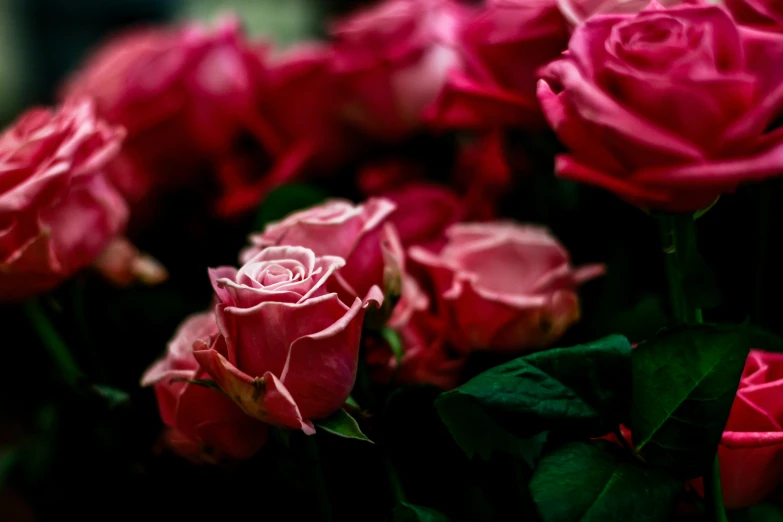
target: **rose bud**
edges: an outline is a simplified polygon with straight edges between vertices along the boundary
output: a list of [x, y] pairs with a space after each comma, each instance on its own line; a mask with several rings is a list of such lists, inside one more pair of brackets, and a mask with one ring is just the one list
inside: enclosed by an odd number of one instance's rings
[[126, 203], [115, 188], [105, 178], [106, 169], [119, 150], [123, 135], [121, 129], [110, 126], [95, 117], [92, 105], [85, 101], [71, 101], [56, 110], [38, 108], [28, 111], [0, 136], [0, 301], [23, 299], [51, 289], [77, 271], [93, 263], [105, 247], [124, 230], [128, 217]]
[[498, 127], [509, 127], [538, 129], [546, 126], [536, 98], [536, 83], [538, 69], [559, 56], [566, 47], [568, 40], [567, 26], [554, 0], [487, 0], [481, 11], [460, 26], [458, 35], [459, 47], [464, 56], [464, 70], [453, 70], [436, 104], [428, 111], [427, 118], [430, 123], [441, 128], [493, 130]]
[[210, 377], [199, 366], [193, 355], [194, 347], [207, 347], [216, 342], [219, 337], [218, 329], [213, 312], [195, 314], [184, 321], [169, 344], [166, 355], [149, 368], [142, 379], [142, 386], [154, 386], [161, 417], [168, 430], [165, 435], [166, 441], [177, 453], [196, 461], [216, 462], [226, 458], [237, 459], [247, 459], [257, 452], [267, 439], [268, 427], [263, 423], [246, 415], [227, 397], [221, 392], [190, 381], [206, 379]]
[[333, 30], [334, 71], [344, 93], [342, 112], [349, 121], [381, 140], [396, 141], [404, 138], [420, 126], [424, 109], [433, 102], [442, 88], [450, 71], [462, 65], [456, 44], [457, 28], [463, 15], [464, 8], [449, 0], [388, 0], [366, 9], [338, 23]]
[[783, 32], [783, 5], [777, 0], [724, 0], [723, 3], [727, 9], [731, 12], [735, 20], [740, 24], [764, 30], [780, 32]]
[[341, 257], [317, 256], [312, 250], [302, 247], [268, 247], [250, 258], [240, 269], [222, 267], [209, 271], [217, 298], [216, 315], [222, 336], [210, 347], [203, 346], [194, 352], [199, 363], [223, 391], [237, 403], [248, 415], [278, 427], [314, 433], [313, 421], [330, 416], [345, 402], [355, 382], [362, 325], [366, 309], [372, 303], [380, 307], [383, 297], [378, 287], [372, 287], [365, 297], [343, 303], [336, 293], [327, 290], [330, 281], [345, 262]]
[[448, 242], [440, 254], [414, 247], [409, 252], [412, 261], [427, 272], [437, 294], [439, 310], [448, 321], [450, 340], [460, 351], [487, 350], [513, 352], [545, 347], [557, 340], [580, 315], [579, 301], [575, 290], [578, 285], [603, 273], [603, 265], [591, 265], [576, 269], [572, 268], [567, 251], [546, 229], [509, 222], [455, 224], [447, 230]]
[[570, 152], [556, 157], [556, 173], [563, 178], [597, 185], [642, 208], [672, 212], [695, 212], [709, 207], [721, 194], [733, 192], [741, 183], [760, 180], [783, 173], [783, 136], [774, 124], [783, 113], [783, 68], [768, 66], [783, 58], [783, 35], [739, 28], [725, 10], [717, 6], [683, 6], [665, 9], [654, 3], [642, 13], [593, 16], [574, 31], [567, 53], [544, 69], [537, 94], [547, 120]]

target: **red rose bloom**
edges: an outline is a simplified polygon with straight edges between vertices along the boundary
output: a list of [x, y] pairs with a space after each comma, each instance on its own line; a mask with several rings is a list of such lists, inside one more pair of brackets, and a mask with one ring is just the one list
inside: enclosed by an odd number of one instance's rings
[[187, 381], [208, 378], [207, 374], [201, 370], [193, 354], [194, 346], [205, 347], [217, 341], [218, 329], [213, 312], [195, 314], [184, 321], [170, 342], [165, 356], [150, 367], [142, 379], [142, 386], [154, 386], [161, 417], [169, 430], [166, 434], [166, 440], [173, 449], [182, 455], [193, 460], [213, 462], [226, 458], [243, 459], [249, 458], [262, 447], [268, 437], [268, 427], [261, 422], [246, 415], [228, 398], [218, 391]]
[[314, 433], [313, 420], [328, 417], [341, 407], [353, 387], [356, 376], [361, 332], [366, 308], [371, 302], [380, 306], [384, 298], [377, 287], [372, 287], [366, 297], [343, 302], [336, 293], [327, 291], [330, 281], [345, 262], [341, 257], [317, 256], [310, 248], [285, 247], [268, 247], [252, 257], [238, 270], [231, 267], [222, 267], [209, 272], [217, 298], [216, 316], [222, 336], [212, 346], [197, 348], [194, 353], [201, 366], [216, 382], [248, 415], [278, 427]]
[[[262, 49], [253, 49], [244, 39], [235, 20], [227, 20], [214, 30], [195, 24], [172, 28], [138, 30], [114, 39], [100, 49], [68, 83], [64, 90], [64, 96], [83, 95], [95, 99], [98, 113], [110, 122], [126, 127], [128, 135], [122, 157], [124, 161], [112, 170], [112, 179], [131, 201], [138, 201], [160, 187], [180, 186], [184, 183], [205, 183], [202, 179], [193, 180], [202, 172], [211, 172], [221, 191], [220, 197], [231, 197], [248, 183], [247, 176], [260, 176], [269, 159], [262, 153], [261, 164], [246, 165], [248, 157], [237, 141], [248, 134], [245, 120], [256, 108], [256, 91], [253, 82], [262, 66]], [[245, 206], [232, 207], [218, 202], [224, 215], [245, 210]]]
[[688, 213], [708, 207], [721, 193], [732, 192], [742, 182], [757, 180], [783, 173], [783, 133], [769, 126], [783, 111], [783, 68], [768, 66], [783, 61], [783, 36], [739, 28], [725, 10], [715, 6], [681, 7], [664, 10], [655, 4], [650, 9], [635, 15], [608, 15], [593, 17], [575, 30], [566, 56], [548, 66], [539, 85], [539, 99], [548, 121], [570, 152], [556, 159], [556, 173], [565, 178], [598, 185], [641, 207]]
[[429, 117], [436, 126], [450, 128], [491, 129], [501, 127], [539, 128], [545, 125], [536, 97], [536, 82], [538, 69], [559, 56], [569, 42], [567, 28], [554, 0], [488, 0], [482, 11], [461, 26], [459, 34], [460, 50], [464, 55], [465, 71], [454, 71]]
[[579, 301], [575, 291], [579, 284], [602, 273], [603, 265], [593, 265], [577, 269], [571, 268], [568, 252], [544, 229], [507, 222], [465, 223], [454, 225], [447, 231], [449, 242], [438, 254], [419, 248], [410, 249], [411, 259], [427, 272], [436, 292], [441, 315], [447, 319], [449, 336], [454, 346], [464, 352], [476, 350], [519, 351], [547, 346], [559, 338], [580, 316]]
[[58, 110], [33, 109], [24, 114], [8, 129], [0, 135], [0, 301], [22, 299], [53, 288], [76, 271], [92, 263], [105, 247], [124, 229], [128, 216], [126, 204], [118, 192], [105, 178], [106, 169], [119, 150], [122, 137], [122, 131], [96, 118], [91, 104], [86, 102], [69, 102]]
[[449, 71], [460, 67], [461, 63], [456, 47], [456, 35], [462, 15], [462, 8], [449, 0], [389, 0], [360, 12], [338, 23], [333, 30], [334, 70], [344, 98], [341, 107], [342, 116], [360, 128], [383, 140], [395, 141], [405, 137], [419, 126], [424, 109], [434, 101], [444, 84]]

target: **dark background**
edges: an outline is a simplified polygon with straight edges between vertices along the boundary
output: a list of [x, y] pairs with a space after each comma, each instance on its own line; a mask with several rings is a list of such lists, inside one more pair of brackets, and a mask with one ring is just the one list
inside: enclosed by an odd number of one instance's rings
[[[236, 263], [236, 255], [254, 225], [254, 216], [228, 223], [204, 220], [179, 194], [157, 227], [134, 238], [143, 250], [153, 253], [170, 269], [171, 280], [156, 288], [113, 289], [91, 274], [83, 274], [41, 301], [86, 373], [98, 382], [129, 393], [129, 402], [112, 407], [98, 397], [77, 394], [64, 384], [19, 306], [0, 306], [2, 369], [0, 380], [0, 521], [55, 520], [159, 519], [175, 515], [178, 520], [304, 518], [318, 521], [310, 466], [303, 456], [304, 437], [295, 433], [289, 447], [274, 439], [253, 460], [229, 467], [196, 466], [159, 448], [160, 421], [152, 391], [137, 385], [146, 367], [159, 356], [182, 318], [209, 306], [211, 292], [205, 267]], [[529, 507], [526, 498], [526, 468], [510, 458], [497, 457], [490, 462], [468, 461], [441, 425], [431, 405], [438, 391], [422, 387], [397, 390], [377, 388], [356, 398], [375, 418], [363, 425], [376, 445], [318, 437], [329, 492], [338, 522], [383, 520], [393, 504], [384, 464], [390, 458], [396, 465], [410, 501], [443, 510], [455, 520], [522, 520]], [[555, 179], [547, 154], [541, 149], [535, 175], [520, 176], [503, 200], [502, 215], [525, 221], [547, 224], [571, 252], [575, 263], [606, 262], [609, 275], [586, 285], [582, 291], [583, 319], [557, 345], [566, 346], [620, 332], [636, 343], [666, 324], [666, 284], [656, 219], [605, 192]], [[706, 321], [749, 321], [782, 335], [779, 301], [782, 293], [780, 236], [782, 206], [775, 203], [782, 190], [780, 180], [743, 187], [734, 195], [725, 196], [697, 222], [701, 253], [717, 276], [720, 304], [704, 312]], [[99, 1], [26, 0], [1, 4], [18, 37], [11, 52], [24, 71], [15, 100], [3, 104], [3, 124], [29, 104], [52, 102], [57, 84], [97, 42], [121, 28], [140, 23], [172, 19], [182, 7], [176, 0]], [[313, 7], [315, 22], [350, 9], [350, 0], [336, 0]], [[473, 359], [468, 373], [475, 373], [501, 360], [486, 356]], [[352, 194], [350, 187], [325, 187], [327, 194]], [[316, 33], [320, 23], [302, 23], [301, 34]], [[435, 151], [450, 144], [437, 143], [416, 150]], [[521, 138], [509, 146], [538, 147]]]

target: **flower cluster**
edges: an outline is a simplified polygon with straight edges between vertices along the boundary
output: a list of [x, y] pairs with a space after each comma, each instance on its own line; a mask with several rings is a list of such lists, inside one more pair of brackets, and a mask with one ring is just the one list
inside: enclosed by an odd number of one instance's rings
[[[344, 404], [355, 383], [364, 329], [387, 329], [399, 338], [402, 354], [395, 354], [382, 336], [364, 335], [367, 362], [376, 380], [431, 384], [449, 389], [459, 383], [460, 372], [470, 352], [480, 350], [519, 352], [552, 344], [580, 315], [576, 286], [604, 271], [600, 264], [573, 270], [567, 252], [545, 229], [508, 222], [455, 223], [462, 212], [457, 196], [442, 188], [418, 184], [394, 200], [374, 197], [358, 205], [334, 199], [292, 214], [250, 237], [251, 245], [240, 253], [241, 268], [223, 267], [209, 271], [217, 303], [213, 311], [188, 318], [170, 344], [166, 357], [149, 369], [142, 383], [156, 386], [163, 419], [175, 435], [173, 447], [193, 457], [243, 456], [250, 448], [236, 432], [256, 425], [236, 414], [242, 412], [266, 425], [315, 433], [313, 422], [330, 416]], [[187, 409], [195, 394], [209, 394], [216, 403], [230, 397], [237, 406], [224, 410], [201, 409], [197, 414]], [[196, 383], [207, 376], [220, 390], [206, 390]], [[431, 211], [440, 208], [452, 209], [445, 217]], [[253, 449], [258, 449], [265, 439], [257, 437]], [[366, 314], [375, 312], [373, 321], [364, 321]]]
[[[566, 247], [544, 225], [519, 223], [508, 216], [521, 182], [547, 174], [605, 189], [664, 223], [673, 316], [681, 323], [701, 323], [701, 308], [691, 302], [689, 279], [703, 268], [694, 237], [694, 218], [743, 185], [783, 174], [783, 7], [775, 0], [532, 0], [386, 0], [332, 23], [326, 39], [283, 49], [247, 38], [237, 18], [131, 31], [102, 46], [61, 86], [57, 108], [29, 110], [0, 135], [0, 302], [19, 301], [50, 291], [84, 268], [94, 267], [116, 285], [162, 282], [167, 271], [127, 238], [161, 220], [167, 197], [197, 194], [197, 217], [237, 223], [265, 204], [272, 189], [296, 181], [334, 194], [258, 227], [239, 252], [237, 266], [210, 268], [212, 307], [185, 319], [162, 356], [144, 374], [141, 385], [154, 387], [167, 445], [196, 463], [250, 459], [278, 429], [313, 434], [356, 404], [352, 396], [361, 369], [378, 388], [415, 384], [441, 388], [435, 407], [452, 434], [478, 418], [487, 419], [487, 440], [502, 434], [501, 450], [512, 452], [566, 426], [572, 446], [547, 453], [531, 479], [531, 496], [544, 520], [559, 520], [544, 469], [570, 472], [558, 459], [611, 465], [644, 484], [680, 465], [673, 482], [700, 490], [704, 459], [693, 442], [715, 438], [727, 507], [755, 505], [783, 480], [783, 419], [780, 402], [781, 356], [756, 349], [741, 358], [727, 348], [731, 335], [711, 325], [689, 324], [657, 334], [632, 353], [627, 341], [616, 336], [566, 349], [550, 350], [582, 316], [581, 284], [605, 274], [604, 264], [575, 265]], [[602, 439], [622, 422], [634, 431], [624, 446], [640, 458], [631, 465]], [[664, 390], [651, 375], [691, 347]], [[470, 364], [489, 355], [506, 362], [465, 382]], [[614, 377], [623, 369], [633, 375], [634, 385], [600, 383], [604, 363]], [[454, 438], [470, 455], [484, 440], [472, 433]], [[573, 353], [584, 354], [591, 367], [574, 364]], [[700, 349], [705, 339], [718, 340], [714, 352]]]

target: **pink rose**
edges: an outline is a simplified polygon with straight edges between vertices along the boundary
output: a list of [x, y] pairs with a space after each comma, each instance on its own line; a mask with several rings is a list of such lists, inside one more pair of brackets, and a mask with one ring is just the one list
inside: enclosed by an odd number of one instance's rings
[[571, 267], [568, 253], [545, 229], [508, 222], [454, 224], [447, 232], [449, 242], [439, 254], [419, 248], [410, 249], [411, 259], [427, 272], [437, 294], [439, 309], [448, 322], [449, 338], [460, 351], [481, 350], [518, 351], [547, 346], [559, 338], [580, 315], [579, 302], [575, 290], [579, 284], [603, 273], [603, 265], [592, 265], [577, 269]]
[[345, 262], [341, 257], [317, 256], [312, 250], [301, 247], [268, 247], [252, 257], [238, 270], [228, 267], [211, 270], [210, 275], [219, 303], [216, 308], [217, 321], [222, 335], [209, 349], [203, 346], [194, 351], [197, 360], [216, 382], [248, 415], [278, 427], [314, 432], [312, 420], [328, 417], [344, 403], [354, 385], [363, 319], [366, 307], [372, 302], [379, 306], [383, 300], [380, 290], [373, 286], [364, 299], [356, 298], [346, 304], [334, 293], [327, 292], [328, 284]]
[[783, 5], [777, 0], [724, 0], [724, 4], [732, 14], [737, 22], [741, 24], [765, 30], [783, 32]]
[[401, 357], [394, 353], [387, 340], [367, 338], [367, 362], [371, 370], [371, 375], [374, 380], [386, 383], [393, 380], [400, 383], [415, 384], [430, 384], [446, 389], [450, 389], [458, 385], [462, 369], [466, 361], [466, 356], [453, 350], [448, 342], [448, 325], [446, 321], [432, 313], [432, 303], [415, 278], [407, 272], [402, 251], [402, 245], [392, 237], [384, 245], [394, 258], [402, 260], [399, 268], [402, 274], [402, 296], [388, 321], [386, 326], [397, 333], [402, 351]]
[[73, 101], [56, 110], [33, 109], [24, 114], [0, 136], [0, 301], [22, 299], [53, 288], [76, 271], [92, 263], [105, 247], [124, 229], [128, 216], [125, 201], [104, 176], [108, 164], [118, 152], [122, 138], [122, 131], [96, 118], [91, 103]]
[[608, 15], [593, 17], [575, 30], [566, 55], [548, 66], [539, 85], [539, 100], [550, 124], [570, 152], [556, 159], [556, 173], [565, 178], [598, 185], [639, 206], [675, 212], [692, 212], [709, 206], [720, 194], [734, 191], [739, 184], [783, 173], [783, 135], [769, 126], [783, 110], [783, 69], [768, 65], [783, 61], [783, 36], [738, 28], [729, 15], [718, 6], [684, 6], [665, 10], [653, 3], [649, 9], [636, 15]]
[[771, 353], [755, 349], [749, 354], [737, 394], [730, 413], [718, 450], [724, 501], [727, 508], [736, 509], [757, 504], [783, 480], [783, 395], [783, 354]]
[[402, 261], [384, 255], [382, 245], [390, 235], [397, 236], [405, 247], [416, 244], [431, 244], [441, 242], [445, 228], [460, 218], [462, 209], [459, 200], [448, 190], [434, 185], [416, 184], [388, 194], [389, 198], [370, 198], [361, 204], [355, 205], [345, 200], [336, 199], [293, 213], [281, 221], [268, 224], [263, 231], [250, 237], [252, 246], [241, 253], [241, 261], [246, 262], [264, 248], [283, 245], [300, 246], [313, 250], [318, 256], [330, 255], [344, 258], [347, 267], [335, 275], [331, 289], [353, 297], [366, 295], [372, 286], [386, 287], [385, 276], [399, 277], [397, 265]]
[[[568, 23], [575, 27], [585, 22], [589, 17], [602, 14], [631, 13], [636, 13], [641, 11], [649, 6], [652, 0], [558, 0], [557, 2], [560, 10]], [[683, 4], [703, 4], [703, 0], [656, 0], [658, 4], [664, 7], [671, 7]]]
[[443, 86], [449, 71], [460, 67], [461, 63], [456, 44], [456, 36], [463, 8], [449, 0], [387, 0], [379, 5], [368, 8], [337, 24], [333, 30], [334, 70], [344, 94], [343, 115], [360, 128], [384, 140], [395, 141], [405, 137], [420, 125], [423, 110], [434, 101]]
[[536, 98], [536, 83], [538, 69], [559, 56], [569, 42], [567, 28], [554, 0], [487, 0], [480, 14], [464, 23], [459, 34], [460, 47], [466, 64], [463, 71], [453, 71], [436, 105], [428, 116], [435, 126], [449, 128], [491, 129], [496, 127], [539, 128], [545, 124]]
[[184, 321], [169, 344], [166, 355], [149, 368], [142, 379], [142, 386], [154, 386], [162, 420], [170, 430], [165, 437], [174, 450], [191, 459], [215, 462], [224, 458], [247, 459], [257, 452], [267, 439], [268, 429], [265, 424], [244, 414], [230, 399], [218, 391], [187, 381], [208, 378], [207, 374], [201, 370], [193, 354], [194, 347], [207, 347], [216, 341], [219, 333], [213, 312], [195, 314]]
[[382, 198], [372, 198], [357, 206], [345, 200], [331, 200], [319, 205], [292, 214], [281, 221], [268, 224], [262, 233], [250, 237], [252, 246], [241, 253], [241, 260], [244, 264], [268, 247], [286, 245], [304, 247], [311, 250], [318, 256], [335, 256], [344, 259], [347, 268], [334, 275], [330, 290], [340, 291], [346, 301], [350, 297], [364, 297], [374, 285], [384, 288], [384, 270], [386, 265], [381, 246], [384, 224], [395, 209], [394, 203]]
[[[263, 65], [261, 49], [254, 49], [246, 42], [236, 21], [228, 18], [213, 30], [194, 23], [178, 27], [138, 30], [116, 38], [101, 48], [65, 86], [64, 96], [87, 96], [95, 99], [98, 113], [109, 122], [124, 126], [129, 132], [121, 163], [111, 172], [114, 183], [135, 203], [160, 188], [200, 183], [221, 185], [219, 197], [230, 197], [250, 182], [246, 178], [259, 176], [268, 161], [264, 151], [258, 151], [261, 157], [252, 162], [241, 142], [250, 135], [245, 121], [256, 109], [256, 92], [253, 82]], [[234, 207], [218, 201], [222, 214], [242, 212], [246, 207]], [[199, 179], [206, 171], [215, 179]]]

